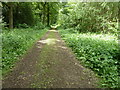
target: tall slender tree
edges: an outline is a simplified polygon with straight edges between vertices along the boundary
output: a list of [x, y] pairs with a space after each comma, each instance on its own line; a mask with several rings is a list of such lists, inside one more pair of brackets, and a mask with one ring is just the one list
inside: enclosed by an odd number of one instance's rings
[[47, 4], [47, 26], [49, 26], [50, 20], [49, 16], [50, 17], [49, 13], [50, 14], [49, 10], [50, 12], [49, 1]]
[[13, 4], [9, 2], [8, 4], [9, 8], [9, 28], [12, 29], [13, 29]]

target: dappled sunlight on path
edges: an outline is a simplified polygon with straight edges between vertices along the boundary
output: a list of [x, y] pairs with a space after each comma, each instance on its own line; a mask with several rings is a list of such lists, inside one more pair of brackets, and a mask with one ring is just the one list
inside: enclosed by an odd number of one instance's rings
[[[57, 30], [49, 30], [43, 38], [37, 41], [35, 45], [33, 47], [17, 65], [13, 71], [3, 82], [3, 87], [8, 88], [12, 87], [13, 88], [31, 88], [29, 87], [36, 88], [91, 88], [96, 87], [96, 85], [97, 79], [92, 71], [83, 67], [76, 59], [70, 48], [66, 47], [66, 46], [63, 40], [61, 40], [61, 38]], [[19, 77], [21, 78], [16, 78]]]
[[56, 41], [60, 41], [60, 40], [53, 38], [49, 38], [45, 40], [43, 40], [37, 41], [44, 44], [51, 45], [56, 43]]

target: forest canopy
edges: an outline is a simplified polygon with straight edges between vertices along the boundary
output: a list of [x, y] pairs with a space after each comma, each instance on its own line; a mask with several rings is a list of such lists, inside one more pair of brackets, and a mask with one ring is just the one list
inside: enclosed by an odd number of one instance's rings
[[81, 32], [103, 32], [105, 33], [110, 32], [117, 33], [118, 29], [118, 22], [119, 20], [118, 15], [120, 3], [116, 2], [78, 2], [80, 3], [72, 2], [6, 2], [2, 2], [2, 7], [3, 7], [2, 11], [3, 15], [3, 23], [6, 23], [5, 28], [6, 26], [8, 27], [9, 25], [9, 28], [18, 27], [22, 27], [35, 26], [39, 24], [40, 27], [41, 25], [41, 29], [44, 26], [49, 26], [53, 24], [59, 24], [61, 27], [66, 28], [73, 28], [78, 31]]
[[37, 25], [39, 22], [40, 26], [42, 24], [48, 26], [51, 24], [54, 24], [55, 23], [57, 19], [57, 15], [59, 10], [59, 3], [57, 2], [52, 3], [48, 2], [8, 2], [6, 3], [4, 2], [2, 3], [3, 7], [2, 11], [3, 15], [3, 22], [6, 22], [6, 25], [10, 27], [8, 28], [19, 27], [24, 27]]

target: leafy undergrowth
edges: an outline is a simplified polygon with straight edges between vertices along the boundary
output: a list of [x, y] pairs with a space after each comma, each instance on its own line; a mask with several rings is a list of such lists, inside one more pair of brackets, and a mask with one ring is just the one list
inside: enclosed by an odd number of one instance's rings
[[85, 66], [91, 69], [97, 73], [102, 79], [100, 87], [117, 88], [118, 86], [118, 72], [119, 74], [118, 67], [119, 63], [117, 58], [120, 53], [119, 54], [118, 46], [118, 42], [117, 37], [113, 35], [103, 34], [83, 33], [71, 32], [71, 30], [60, 30], [60, 33], [62, 37], [66, 42], [68, 46], [72, 48], [72, 49], [76, 55], [78, 60]]
[[31, 28], [27, 28], [29, 29], [15, 29], [10, 31], [8, 30], [3, 30], [2, 37], [2, 43], [3, 41], [2, 50], [2, 74], [4, 75], [9, 71], [11, 70], [14, 65], [15, 61], [17, 61], [22, 55], [26, 53], [27, 50], [31, 47], [32, 47], [33, 43], [37, 40], [44, 35], [47, 30], [48, 29], [38, 30], [34, 30]]

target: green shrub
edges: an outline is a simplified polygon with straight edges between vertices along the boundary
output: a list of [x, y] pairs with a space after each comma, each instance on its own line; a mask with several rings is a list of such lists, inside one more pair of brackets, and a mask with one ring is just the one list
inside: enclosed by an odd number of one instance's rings
[[20, 28], [28, 28], [29, 26], [28, 25], [24, 23], [25, 24], [18, 24], [17, 27]]
[[[68, 7], [63, 7], [62, 11], [59, 14], [58, 21], [60, 25], [61, 23], [61, 27], [65, 28], [63, 29], [69, 28], [73, 28], [78, 31], [81, 32], [102, 32], [107, 33], [109, 32], [117, 34], [118, 28], [118, 14], [119, 10], [118, 6], [120, 6], [118, 3], [119, 2], [97, 2], [83, 3], [79, 2], [81, 3], [71, 3], [73, 4], [67, 3]], [[65, 10], [69, 11], [65, 13], [62, 12]]]
[[44, 29], [45, 27], [46, 26], [41, 23], [43, 22], [39, 22], [33, 27], [36, 29]]
[[120, 73], [118, 70], [118, 66], [120, 65], [118, 62], [118, 57], [120, 54], [118, 47], [118, 41], [116, 36], [112, 35], [104, 34], [86, 33], [72, 33], [68, 30], [60, 30], [60, 32], [63, 38], [66, 42], [68, 46], [72, 48], [72, 49], [76, 55], [78, 60], [85, 66], [91, 69], [97, 73], [102, 79], [102, 87], [105, 87], [114, 88], [118, 87], [118, 73]]
[[39, 30], [35, 30], [30, 28], [28, 29], [15, 29], [10, 31], [6, 30], [3, 31], [2, 36], [2, 43], [3, 41], [2, 50], [2, 65], [3, 75], [11, 69], [14, 65], [15, 61], [19, 59], [22, 55], [26, 53], [27, 49], [31, 47], [35, 41], [39, 39], [47, 30], [48, 29]]

